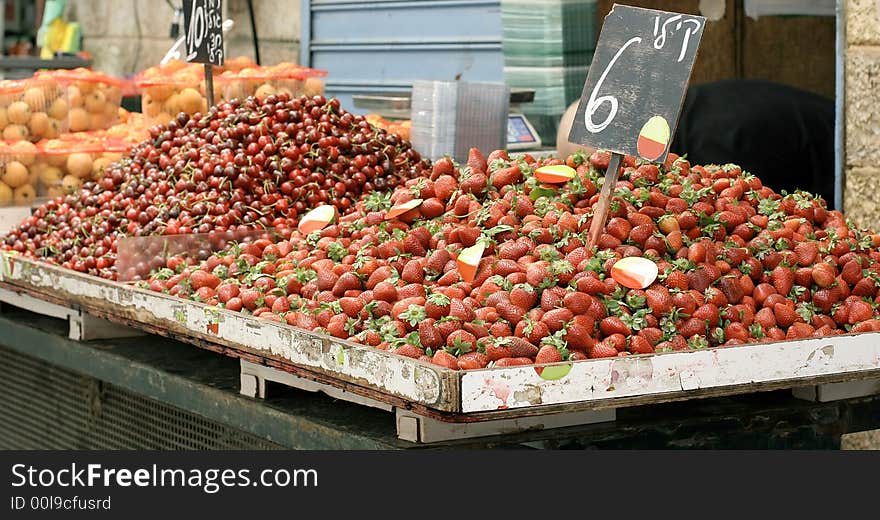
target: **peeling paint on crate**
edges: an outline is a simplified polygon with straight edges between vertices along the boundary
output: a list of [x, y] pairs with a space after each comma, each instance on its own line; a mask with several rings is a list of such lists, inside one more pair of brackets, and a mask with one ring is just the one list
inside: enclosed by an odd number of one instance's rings
[[[741, 346], [700, 351], [594, 360], [574, 363], [567, 377], [554, 381], [542, 380], [530, 366], [467, 372], [462, 377], [462, 411], [467, 413], [527, 407], [542, 404], [560, 404], [722, 387], [879, 369], [880, 365], [880, 335], [873, 333], [843, 335], [832, 338], [818, 338], [795, 341]], [[499, 395], [498, 388], [505, 388], [504, 393]]]
[[72, 296], [71, 300], [97, 301], [118, 306], [120, 315], [155, 325], [177, 326], [200, 336], [207, 336], [256, 351], [274, 355], [301, 366], [340, 376], [346, 376], [347, 380], [378, 388], [389, 393], [418, 403], [449, 408], [449, 403], [443, 403], [444, 394], [440, 376], [435, 369], [426, 367], [390, 353], [351, 343], [339, 341], [246, 315], [181, 300], [104, 280], [84, 281], [79, 273], [68, 273], [58, 268], [28, 261], [10, 263], [4, 255], [4, 266], [11, 266], [7, 282], [25, 285], [63, 297]]

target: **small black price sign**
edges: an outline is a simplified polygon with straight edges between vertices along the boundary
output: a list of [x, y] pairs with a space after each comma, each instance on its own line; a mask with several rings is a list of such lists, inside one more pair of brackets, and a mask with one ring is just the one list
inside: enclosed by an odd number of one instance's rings
[[224, 62], [224, 46], [222, 26], [222, 0], [183, 0], [184, 22], [186, 36], [185, 41], [185, 54], [187, 62], [195, 62], [222, 66]]
[[658, 162], [665, 160], [677, 122], [706, 21], [705, 17], [632, 7], [615, 4], [605, 20], [569, 137], [570, 141]]

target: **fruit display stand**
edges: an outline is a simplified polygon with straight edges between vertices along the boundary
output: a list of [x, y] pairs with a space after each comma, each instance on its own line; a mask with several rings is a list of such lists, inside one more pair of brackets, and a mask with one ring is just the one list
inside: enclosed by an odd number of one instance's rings
[[[19, 297], [73, 309], [72, 315], [81, 317], [85, 314], [197, 345], [241, 360], [242, 391], [263, 396], [266, 380], [329, 393], [334, 397], [396, 411], [398, 436], [403, 440], [429, 442], [614, 420], [614, 409], [681, 400], [815, 386], [812, 390], [797, 390], [797, 396], [822, 400], [876, 393], [880, 388], [880, 343], [875, 332], [702, 350], [552, 364], [543, 367], [525, 366], [466, 371], [454, 371], [388, 352], [217, 308], [66, 270], [5, 253], [3, 263], [0, 299], [20, 306], [10, 298]], [[48, 315], [37, 304], [29, 309]], [[847, 382], [846, 387], [826, 385]]]

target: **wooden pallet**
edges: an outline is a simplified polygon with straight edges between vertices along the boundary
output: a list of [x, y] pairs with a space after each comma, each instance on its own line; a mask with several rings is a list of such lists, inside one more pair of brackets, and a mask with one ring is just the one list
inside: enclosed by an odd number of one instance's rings
[[532, 366], [455, 371], [388, 352], [242, 314], [90, 276], [6, 253], [2, 258], [0, 287], [116, 322], [266, 366], [442, 422], [467, 423], [612, 409], [623, 407], [880, 378], [880, 333], [865, 333], [702, 350], [592, 360], [546, 365], [541, 371]]
[[268, 383], [275, 383], [310, 392], [321, 392], [331, 397], [360, 405], [371, 407], [393, 413], [398, 439], [420, 443], [431, 443], [523, 432], [614, 421], [616, 417], [616, 409], [591, 410], [575, 412], [560, 412], [553, 414], [503, 419], [488, 419], [466, 423], [445, 421], [350, 392], [277, 369], [253, 363], [241, 359], [241, 394], [257, 398], [266, 398]]
[[132, 337], [144, 335], [142, 331], [102, 319], [74, 307], [53, 303], [31, 296], [23, 292], [18, 292], [0, 287], [0, 304], [16, 307], [41, 315], [66, 320], [69, 324], [69, 338], [78, 341]]

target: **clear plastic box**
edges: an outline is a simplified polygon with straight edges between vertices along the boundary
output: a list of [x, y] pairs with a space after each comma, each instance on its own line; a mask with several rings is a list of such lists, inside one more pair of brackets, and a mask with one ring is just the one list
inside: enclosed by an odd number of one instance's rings
[[11, 142], [18, 141], [28, 141], [35, 142], [45, 138], [55, 138], [67, 131], [67, 123], [69, 108], [66, 89], [55, 80], [48, 77], [35, 77], [30, 79], [0, 81], [0, 139]]

